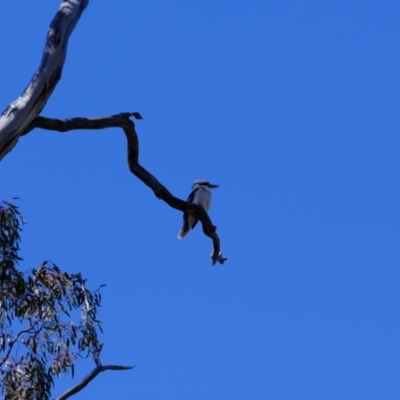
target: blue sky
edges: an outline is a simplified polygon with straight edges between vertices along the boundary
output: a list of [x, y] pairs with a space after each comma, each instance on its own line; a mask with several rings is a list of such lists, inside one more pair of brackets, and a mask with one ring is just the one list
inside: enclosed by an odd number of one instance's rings
[[[145, 120], [137, 122], [141, 163], [177, 196], [186, 199], [194, 179], [205, 178], [221, 186], [215, 190], [210, 215], [217, 227], [228, 263], [213, 267], [210, 262], [211, 242], [196, 228], [184, 242], [177, 239], [182, 216], [157, 198], [127, 170], [125, 137], [119, 130], [59, 132], [32, 131], [0, 164], [1, 198], [21, 197], [18, 204], [28, 223], [23, 234], [23, 269], [29, 270], [48, 258], [67, 271], [81, 271], [93, 288], [106, 283], [100, 317], [103, 321], [104, 363], [137, 365], [132, 372], [105, 372], [74, 398], [161, 399], [396, 400], [400, 398], [399, 242], [400, 236], [399, 176], [400, 24], [398, 1], [225, 1], [110, 1], [91, 1], [72, 36], [62, 78], [42, 115], [58, 118], [102, 116], [127, 111], [140, 111]], [[40, 5], [13, 1], [0, 4], [2, 51], [0, 107], [4, 108], [22, 92], [40, 62], [45, 36], [59, 0]], [[85, 376], [92, 366], [88, 360], [77, 365], [76, 378]], [[56, 383], [55, 397], [72, 384], [70, 377]]]

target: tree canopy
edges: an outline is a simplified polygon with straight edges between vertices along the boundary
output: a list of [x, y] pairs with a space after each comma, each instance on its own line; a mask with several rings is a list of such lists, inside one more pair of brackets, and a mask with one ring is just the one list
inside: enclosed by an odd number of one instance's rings
[[[101, 330], [101, 323], [97, 318], [97, 313], [100, 306], [101, 296], [99, 289], [92, 291], [87, 288], [86, 281], [80, 274], [69, 274], [62, 271], [55, 263], [45, 261], [37, 268], [28, 273], [22, 273], [18, 268], [18, 264], [22, 260], [19, 254], [20, 248], [20, 233], [25, 222], [16, 205], [4, 200], [0, 206], [0, 382], [5, 399], [50, 399], [54, 378], [70, 373], [74, 376], [74, 366], [78, 356], [92, 356], [96, 364], [96, 368], [93, 372], [97, 374], [106, 369], [128, 369], [132, 367], [110, 366], [102, 366], [100, 359], [102, 345], [98, 338], [98, 330]], [[75, 388], [60, 397], [61, 400], [70, 396]]]

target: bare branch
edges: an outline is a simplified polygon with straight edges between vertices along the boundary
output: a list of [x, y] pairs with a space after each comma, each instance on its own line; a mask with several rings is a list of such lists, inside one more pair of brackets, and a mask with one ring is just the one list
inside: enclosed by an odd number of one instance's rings
[[20, 97], [7, 107], [0, 118], [0, 161], [15, 146], [21, 134], [35, 117], [39, 114], [46, 104], [54, 89], [60, 79], [66, 57], [68, 41], [70, 36], [74, 29], [89, 1], [90, 0], [64, 0], [50, 25], [40, 66], [35, 73], [27, 87]]
[[98, 340], [96, 331], [93, 325], [93, 316], [90, 315], [93, 309], [93, 304], [90, 299], [89, 294], [85, 286], [85, 279], [84, 281], [79, 273], [77, 277], [81, 285], [81, 289], [84, 297], [84, 304], [82, 308], [82, 317], [86, 326], [91, 332], [93, 336], [93, 356], [96, 366], [83, 380], [62, 394], [58, 399], [59, 400], [66, 399], [79, 392], [85, 387], [100, 373], [107, 370], [127, 370], [132, 369], [136, 366], [129, 366], [109, 365], [103, 366], [100, 359], [100, 354], [102, 350], [103, 346]]
[[216, 227], [212, 224], [211, 220], [206, 212], [202, 207], [175, 197], [150, 173], [140, 165], [138, 160], [139, 154], [139, 143], [134, 122], [129, 118], [133, 116], [138, 119], [142, 119], [139, 113], [122, 113], [108, 117], [92, 118], [75, 118], [63, 120], [52, 119], [39, 116], [35, 118], [27, 128], [23, 134], [26, 134], [35, 128], [39, 128], [64, 132], [79, 129], [101, 129], [115, 127], [119, 127], [123, 129], [127, 138], [128, 150], [128, 166], [131, 172], [145, 184], [152, 189], [156, 197], [161, 199], [174, 209], [193, 214], [201, 221], [204, 234], [212, 239], [213, 245], [213, 250], [211, 257], [213, 266], [218, 262], [222, 265], [227, 259], [222, 256], [220, 249], [220, 241], [216, 231]]
[[64, 400], [72, 396], [80, 391], [88, 385], [98, 374], [107, 370], [127, 370], [135, 368], [135, 366], [129, 366], [109, 365], [104, 366], [98, 366], [92, 371], [80, 382], [76, 385], [66, 391], [60, 396], [56, 400]]

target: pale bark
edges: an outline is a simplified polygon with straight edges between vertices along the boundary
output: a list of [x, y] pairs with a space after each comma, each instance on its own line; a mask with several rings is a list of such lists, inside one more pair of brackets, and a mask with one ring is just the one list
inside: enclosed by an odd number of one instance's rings
[[60, 78], [66, 57], [68, 41], [70, 36], [74, 29], [89, 1], [90, 0], [63, 0], [49, 28], [40, 66], [33, 76], [30, 82], [25, 90], [19, 98], [9, 105], [0, 117], [0, 161], [15, 146], [21, 133], [25, 131], [27, 127], [32, 121], [39, 114], [46, 104]]

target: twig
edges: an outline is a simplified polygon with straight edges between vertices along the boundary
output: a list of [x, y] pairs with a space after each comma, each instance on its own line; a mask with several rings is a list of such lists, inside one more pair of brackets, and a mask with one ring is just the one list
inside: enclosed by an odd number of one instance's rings
[[90, 331], [93, 338], [92, 340], [94, 349], [93, 352], [93, 356], [96, 366], [101, 366], [100, 355], [103, 347], [102, 343], [99, 342], [96, 330], [93, 325], [92, 317], [91, 319], [90, 314], [94, 307], [88, 299], [87, 291], [85, 285], [86, 284], [79, 273], [77, 276], [81, 284], [81, 288], [84, 298], [85, 303], [82, 308], [82, 318], [88, 330]]
[[[6, 363], [9, 357], [14, 345], [22, 334], [31, 332], [35, 329], [32, 326], [28, 328], [20, 331], [9, 344], [9, 348], [6, 355], [4, 356], [3, 361], [0, 362], [0, 367], [5, 363]], [[40, 332], [40, 329], [39, 330]]]
[[138, 119], [142, 119], [139, 113], [134, 112], [132, 113], [121, 113], [113, 116], [94, 118], [74, 118], [62, 120], [47, 118], [40, 116], [36, 117], [22, 134], [25, 135], [35, 128], [65, 132], [72, 130], [81, 129], [95, 130], [114, 127], [119, 127], [123, 129], [127, 139], [128, 149], [128, 166], [131, 172], [146, 185], [152, 189], [156, 197], [161, 199], [174, 209], [193, 214], [201, 221], [204, 234], [212, 239], [213, 245], [213, 251], [211, 255], [212, 264], [218, 263], [222, 264], [228, 259], [223, 257], [220, 248], [220, 241], [216, 231], [216, 226], [213, 225], [210, 218], [203, 208], [195, 204], [187, 202], [173, 196], [166, 187], [161, 184], [155, 177], [139, 164], [139, 143], [134, 122], [129, 118], [133, 116]]
[[127, 370], [135, 368], [135, 366], [128, 366], [110, 365], [102, 366], [98, 366], [92, 371], [80, 382], [71, 388], [66, 391], [60, 396], [56, 400], [64, 400], [72, 396], [80, 391], [90, 383], [98, 374], [107, 370]]

